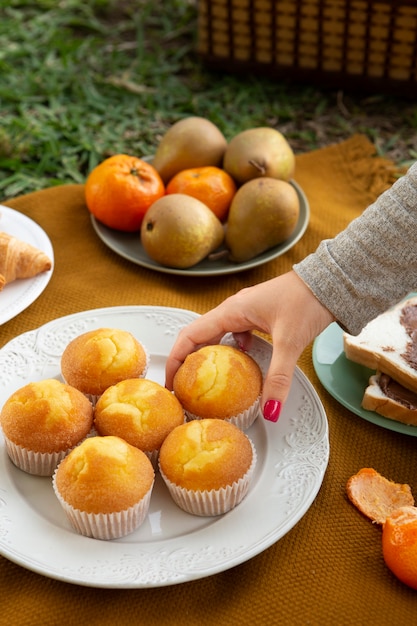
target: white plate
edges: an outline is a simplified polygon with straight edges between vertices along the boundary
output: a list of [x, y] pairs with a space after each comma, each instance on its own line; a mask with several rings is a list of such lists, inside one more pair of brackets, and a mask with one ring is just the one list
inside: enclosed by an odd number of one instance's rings
[[[308, 510], [320, 488], [328, 462], [329, 450], [327, 419], [319, 398], [304, 374], [297, 369], [289, 399], [278, 422], [274, 425], [258, 418], [248, 432], [258, 451], [258, 461], [253, 484], [248, 494], [238, 507], [221, 517], [202, 518], [185, 513], [173, 503], [159, 476], [156, 481], [148, 516], [142, 526], [129, 536], [109, 542], [84, 537], [72, 531], [53, 493], [50, 479], [31, 476], [17, 469], [8, 459], [3, 438], [0, 432], [0, 554], [26, 568], [56, 579], [88, 586], [114, 588], [159, 587], [197, 579], [223, 571], [247, 560], [269, 547], [289, 531]], [[131, 332], [147, 346], [151, 358], [148, 377], [163, 384], [165, 360], [180, 329], [196, 317], [197, 313], [173, 308], [128, 306], [93, 310], [58, 319], [12, 340], [0, 352], [0, 408], [12, 392], [30, 381], [59, 376], [60, 356], [68, 341], [83, 331], [104, 326], [122, 328]], [[252, 353], [265, 372], [271, 358], [271, 345], [256, 337]]]
[[[52, 275], [53, 268], [32, 278], [22, 279], [16, 280], [6, 285], [0, 293], [0, 325], [8, 321], [17, 315], [33, 303], [44, 290], [49, 282]], [[52, 245], [48, 237], [41, 227], [35, 222], [23, 214], [0, 204], [0, 230], [16, 237], [32, 245], [46, 253], [53, 263], [53, 250]]]
[[308, 225], [310, 216], [309, 203], [301, 187], [294, 181], [290, 181], [298, 195], [300, 203], [300, 213], [298, 222], [294, 232], [285, 242], [270, 249], [247, 262], [233, 263], [224, 258], [213, 260], [205, 259], [193, 267], [186, 269], [182, 269], [165, 267], [154, 261], [146, 254], [141, 243], [139, 233], [125, 233], [108, 228], [91, 216], [92, 225], [99, 238], [112, 250], [121, 256], [143, 267], [165, 273], [193, 276], [211, 276], [235, 273], [250, 269], [266, 263], [282, 255], [294, 246], [302, 237]]

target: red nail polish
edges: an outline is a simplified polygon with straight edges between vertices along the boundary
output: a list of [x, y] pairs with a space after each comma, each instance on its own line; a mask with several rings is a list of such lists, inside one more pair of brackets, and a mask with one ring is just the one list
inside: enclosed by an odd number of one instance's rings
[[264, 419], [269, 420], [267, 421], [277, 422], [279, 418], [281, 410], [282, 405], [280, 401], [276, 400], [268, 400], [264, 406], [263, 413]]

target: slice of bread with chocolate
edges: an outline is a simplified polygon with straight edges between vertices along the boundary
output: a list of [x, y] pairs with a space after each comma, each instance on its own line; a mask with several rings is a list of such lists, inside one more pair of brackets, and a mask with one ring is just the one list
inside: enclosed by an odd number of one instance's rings
[[413, 296], [399, 303], [367, 324], [358, 336], [354, 336], [344, 333], [344, 350], [347, 358], [376, 371], [369, 381], [369, 385], [364, 392], [362, 404], [363, 408], [374, 411], [384, 416], [404, 423], [417, 425], [417, 297]]
[[365, 390], [362, 402], [362, 407], [367, 410], [374, 411], [383, 416], [409, 425], [417, 426], [417, 394], [407, 389], [385, 374], [378, 372], [370, 377], [368, 386]]

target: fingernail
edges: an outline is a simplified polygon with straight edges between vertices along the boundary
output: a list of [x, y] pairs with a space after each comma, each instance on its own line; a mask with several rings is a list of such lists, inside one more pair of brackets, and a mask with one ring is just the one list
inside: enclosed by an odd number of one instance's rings
[[238, 340], [238, 345], [239, 349], [243, 352], [247, 352], [247, 351], [243, 343], [239, 341]]
[[263, 413], [264, 419], [269, 420], [267, 421], [277, 422], [279, 418], [281, 410], [282, 405], [280, 401], [276, 400], [268, 400], [264, 406]]

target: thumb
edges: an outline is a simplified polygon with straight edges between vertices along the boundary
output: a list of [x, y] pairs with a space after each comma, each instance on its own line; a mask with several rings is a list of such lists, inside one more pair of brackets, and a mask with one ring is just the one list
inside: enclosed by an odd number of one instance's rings
[[270, 365], [264, 381], [261, 403], [263, 416], [267, 421], [277, 422], [279, 418], [282, 408], [289, 394], [298, 357], [298, 352], [294, 352], [294, 345], [292, 349], [274, 348], [272, 354]]

